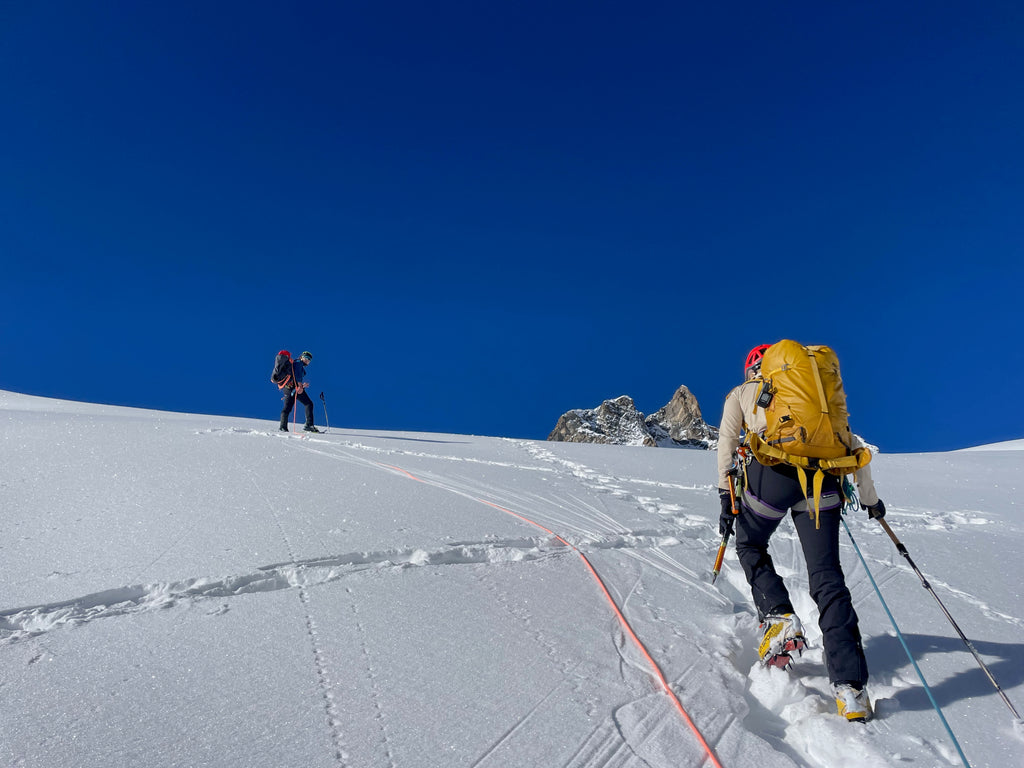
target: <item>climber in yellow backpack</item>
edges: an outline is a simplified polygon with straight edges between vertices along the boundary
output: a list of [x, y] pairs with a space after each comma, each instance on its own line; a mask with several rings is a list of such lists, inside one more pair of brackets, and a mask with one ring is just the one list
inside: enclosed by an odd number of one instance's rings
[[[817, 521], [825, 473], [841, 476], [866, 467], [871, 458], [870, 451], [861, 444], [857, 445], [848, 423], [848, 412], [837, 356], [830, 348], [822, 346], [805, 347], [795, 341], [783, 340], [764, 350], [759, 373], [753, 379], [762, 383], [754, 406], [764, 408], [766, 425], [763, 435], [755, 431], [748, 432], [748, 441], [756, 459], [763, 465], [787, 464], [795, 467], [807, 498], [813, 500], [813, 512]], [[813, 476], [813, 493], [808, 485], [808, 474]]]
[[[866, 686], [868, 672], [856, 615], [840, 563], [838, 542], [842, 501], [840, 476], [854, 472], [863, 505], [871, 517], [884, 517], [885, 508], [874, 487], [868, 464], [872, 454], [850, 430], [844, 390], [835, 353], [827, 347], [807, 347], [785, 339], [773, 345], [761, 345], [751, 350], [745, 364], [745, 382], [729, 392], [723, 412], [718, 447], [719, 484], [721, 503], [720, 534], [736, 533], [736, 552], [750, 588], [764, 634], [758, 650], [763, 664], [786, 668], [807, 643], [782, 578], [776, 573], [768, 548], [769, 539], [789, 511], [793, 520], [807, 566], [810, 593], [818, 608], [826, 666], [836, 697], [839, 714], [850, 720], [864, 720], [873, 716]], [[738, 490], [735, 514], [729, 488], [735, 476]]]

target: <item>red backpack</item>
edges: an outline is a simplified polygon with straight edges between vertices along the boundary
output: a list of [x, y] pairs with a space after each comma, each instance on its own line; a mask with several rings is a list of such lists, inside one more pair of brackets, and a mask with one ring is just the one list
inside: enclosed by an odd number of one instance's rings
[[277, 384], [279, 389], [284, 389], [292, 385], [293, 379], [293, 368], [292, 359], [289, 351], [285, 350], [281, 350], [276, 356], [271, 378], [271, 382]]

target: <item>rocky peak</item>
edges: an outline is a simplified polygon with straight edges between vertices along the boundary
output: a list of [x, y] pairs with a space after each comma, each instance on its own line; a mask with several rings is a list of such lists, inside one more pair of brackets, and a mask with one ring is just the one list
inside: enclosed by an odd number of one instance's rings
[[659, 446], [667, 445], [692, 446], [703, 448], [713, 448], [717, 446], [718, 430], [704, 422], [697, 399], [686, 386], [682, 384], [667, 404], [658, 411], [647, 418], [645, 424]]
[[629, 397], [624, 395], [617, 398], [605, 401], [595, 409], [574, 409], [562, 415], [547, 440], [554, 441], [631, 445], [656, 446], [656, 442], [647, 429], [643, 414], [637, 410], [634, 401]]
[[595, 409], [574, 409], [563, 414], [548, 438], [549, 441], [579, 442], [656, 447], [690, 447], [713, 449], [717, 446], [718, 430], [704, 422], [697, 400], [687, 387], [681, 386], [665, 406], [649, 417], [638, 411], [632, 398], [625, 395], [606, 401]]

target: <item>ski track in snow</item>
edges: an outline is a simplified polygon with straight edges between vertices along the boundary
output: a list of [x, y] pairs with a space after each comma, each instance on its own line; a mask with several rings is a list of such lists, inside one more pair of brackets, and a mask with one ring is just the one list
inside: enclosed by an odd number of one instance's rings
[[511, 743], [520, 731], [525, 729], [533, 718], [555, 694], [564, 688], [569, 677], [569, 673], [574, 671], [581, 665], [577, 664], [572, 670], [564, 669], [565, 676], [558, 680], [553, 687], [544, 693], [528, 711], [511, 726], [476, 760], [471, 764], [470, 768], [478, 768], [482, 766], [493, 765], [498, 766], [503, 764], [495, 761], [502, 759], [497, 756], [500, 750]]

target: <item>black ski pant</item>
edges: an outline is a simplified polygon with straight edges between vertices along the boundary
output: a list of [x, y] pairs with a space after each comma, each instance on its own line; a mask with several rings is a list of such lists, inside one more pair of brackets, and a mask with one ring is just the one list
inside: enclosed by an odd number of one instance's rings
[[296, 398], [294, 389], [285, 390], [285, 394], [283, 398], [284, 404], [281, 414], [281, 426], [286, 427], [289, 418], [296, 399], [305, 406], [305, 426], [312, 426], [314, 423], [314, 404], [305, 391], [300, 392]]
[[741, 509], [736, 524], [736, 551], [749, 585], [760, 619], [768, 614], [794, 612], [790, 597], [781, 577], [776, 572], [768, 548], [770, 538], [789, 510], [799, 538], [807, 568], [810, 594], [819, 610], [819, 627], [822, 632], [826, 667], [831, 682], [849, 683], [861, 688], [867, 682], [868, 672], [856, 614], [840, 563], [839, 532], [842, 503], [838, 477], [826, 475], [820, 500], [820, 526], [816, 526], [813, 513], [813, 502], [806, 499], [795, 469], [784, 465], [765, 467], [753, 459], [747, 468], [747, 486], [743, 491]]

